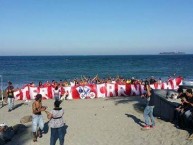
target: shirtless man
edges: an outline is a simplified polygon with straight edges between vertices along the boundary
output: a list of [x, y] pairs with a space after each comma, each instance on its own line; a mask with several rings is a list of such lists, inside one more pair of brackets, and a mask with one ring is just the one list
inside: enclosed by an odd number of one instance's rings
[[37, 140], [37, 136], [41, 138], [42, 136], [42, 131], [44, 127], [44, 124], [43, 117], [41, 113], [43, 111], [45, 111], [47, 107], [43, 106], [42, 105], [42, 96], [41, 94], [37, 94], [35, 100], [32, 105], [32, 113], [33, 111], [32, 120], [32, 127], [33, 137], [33, 141], [36, 142]]

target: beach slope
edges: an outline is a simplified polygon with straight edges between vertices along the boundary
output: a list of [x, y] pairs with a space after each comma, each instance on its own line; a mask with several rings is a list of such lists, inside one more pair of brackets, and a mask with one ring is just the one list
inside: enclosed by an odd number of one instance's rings
[[[138, 97], [115, 97], [113, 98], [97, 99], [75, 100], [70, 100], [62, 102], [62, 106], [65, 111], [64, 119], [66, 124], [65, 144], [68, 145], [173, 145], [171, 144], [189, 145], [193, 144], [193, 141], [185, 140], [189, 135], [187, 131], [178, 129], [171, 123], [160, 119], [156, 118], [156, 128], [146, 131], [142, 131], [141, 128], [144, 123], [143, 111], [145, 104], [145, 100]], [[26, 123], [26, 128], [20, 133], [15, 136], [7, 145], [48, 145], [50, 138], [50, 131], [47, 124], [48, 120], [45, 113], [43, 113], [45, 123], [45, 134], [43, 134], [43, 138], [38, 138], [38, 142], [33, 143], [32, 139], [31, 128], [31, 123]], [[7, 105], [0, 109], [0, 123], [5, 123], [10, 126], [20, 123], [20, 119], [24, 116], [31, 115], [31, 107], [32, 101], [27, 106], [21, 101], [16, 101], [15, 104], [17, 108], [11, 112], [8, 112]], [[48, 106], [48, 111], [52, 110], [53, 106], [53, 100], [43, 100], [43, 105]], [[58, 140], [56, 144], [59, 144]]]

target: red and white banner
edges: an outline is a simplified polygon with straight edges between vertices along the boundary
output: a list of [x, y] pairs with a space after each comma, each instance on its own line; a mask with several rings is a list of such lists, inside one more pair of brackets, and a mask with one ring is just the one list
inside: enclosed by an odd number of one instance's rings
[[[106, 83], [102, 84], [96, 84], [84, 85], [69, 87], [59, 87], [61, 94], [68, 93], [68, 99], [79, 99], [92, 98], [90, 99], [97, 98], [101, 98], [119, 96], [135, 96], [143, 94], [147, 91], [144, 90], [144, 85], [138, 84], [127, 84], [110, 83]], [[53, 93], [54, 87], [50, 86], [46, 87], [35, 87], [27, 86], [27, 85], [22, 88], [14, 92], [15, 99], [18, 100], [30, 100], [35, 98], [35, 97], [38, 93], [42, 94], [44, 100], [45, 99], [53, 99], [54, 94]], [[183, 80], [181, 77], [177, 77], [177, 78], [169, 80], [169, 81], [161, 83], [156, 83], [149, 85], [154, 89], [174, 89], [174, 90], [178, 89], [179, 85], [181, 85]]]

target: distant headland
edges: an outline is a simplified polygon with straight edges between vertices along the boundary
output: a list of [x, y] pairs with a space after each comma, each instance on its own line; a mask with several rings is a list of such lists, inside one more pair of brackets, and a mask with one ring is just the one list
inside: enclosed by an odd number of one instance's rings
[[187, 53], [183, 52], [177, 51], [179, 52], [161, 52], [158, 54], [163, 55], [183, 55]]

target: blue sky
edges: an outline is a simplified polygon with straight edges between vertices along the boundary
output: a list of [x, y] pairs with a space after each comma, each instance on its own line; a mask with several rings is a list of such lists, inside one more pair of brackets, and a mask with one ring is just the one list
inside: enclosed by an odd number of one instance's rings
[[0, 0], [0, 55], [93, 55], [136, 54], [157, 54], [163, 51], [183, 51], [187, 53], [193, 53], [193, 0]]

